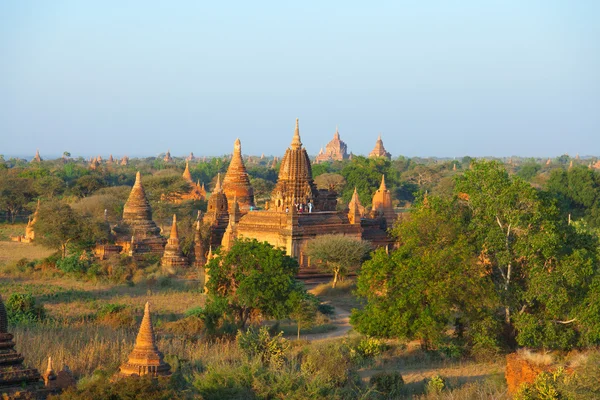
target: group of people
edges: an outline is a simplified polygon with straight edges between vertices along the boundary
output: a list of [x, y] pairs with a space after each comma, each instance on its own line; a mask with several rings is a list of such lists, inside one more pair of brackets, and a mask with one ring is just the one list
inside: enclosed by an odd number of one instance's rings
[[[314, 207], [312, 201], [309, 201], [308, 204], [301, 203], [297, 203], [294, 205], [296, 209], [297, 213], [306, 213], [304, 212], [312, 213]], [[289, 207], [285, 207], [287, 208], [285, 210], [287, 214], [289, 211]]]

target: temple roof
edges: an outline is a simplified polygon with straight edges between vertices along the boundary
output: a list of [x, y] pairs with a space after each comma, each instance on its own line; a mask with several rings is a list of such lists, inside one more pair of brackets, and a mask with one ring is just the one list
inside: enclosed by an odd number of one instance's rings
[[306, 151], [302, 146], [299, 131], [299, 122], [297, 118], [293, 139], [282, 160], [278, 177], [278, 181], [272, 193], [272, 199], [275, 205], [281, 203], [280, 208], [284, 208], [291, 205], [295, 202], [307, 204], [318, 196], [317, 188], [312, 179], [312, 172], [310, 160]]
[[191, 183], [193, 182], [193, 181], [189, 168], [189, 163], [190, 162], [186, 161], [186, 166], [182, 176], [185, 180]]
[[223, 181], [223, 190], [230, 204], [234, 197], [236, 197], [242, 209], [246, 210], [254, 206], [254, 194], [246, 168], [242, 157], [241, 142], [239, 138], [234, 142], [234, 149], [231, 161]]

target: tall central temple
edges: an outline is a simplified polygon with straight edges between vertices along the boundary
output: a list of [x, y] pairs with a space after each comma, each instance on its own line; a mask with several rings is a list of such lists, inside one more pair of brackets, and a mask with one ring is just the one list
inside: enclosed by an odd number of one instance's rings
[[265, 204], [264, 210], [248, 208], [248, 194], [252, 192], [246, 179], [247, 173], [241, 157], [241, 144], [237, 139], [234, 148], [234, 159], [240, 159], [231, 164], [224, 181], [238, 190], [226, 190], [225, 185], [221, 186], [219, 177], [216, 186], [209, 199], [208, 210], [204, 218], [204, 222], [211, 224], [211, 235], [210, 242], [213, 247], [221, 245], [226, 251], [236, 238], [252, 238], [269, 243], [285, 250], [287, 254], [296, 258], [300, 262], [300, 275], [308, 275], [319, 272], [312, 267], [309, 257], [305, 257], [306, 247], [309, 241], [320, 235], [331, 234], [338, 234], [371, 241], [373, 247], [387, 246], [393, 242], [385, 230], [395, 222], [395, 214], [391, 204], [391, 196], [382, 180], [382, 186], [377, 192], [375, 201], [377, 208], [368, 215], [355, 195], [350, 208], [342, 211], [337, 211], [337, 193], [327, 190], [318, 190], [313, 180], [310, 159], [301, 142], [298, 119], [296, 125], [291, 143], [282, 160], [276, 185], [271, 195], [271, 200]]

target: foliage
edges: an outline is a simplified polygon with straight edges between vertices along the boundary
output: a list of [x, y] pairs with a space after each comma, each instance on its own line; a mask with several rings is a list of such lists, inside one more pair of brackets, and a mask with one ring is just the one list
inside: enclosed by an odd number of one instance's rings
[[4, 172], [0, 174], [0, 210], [9, 212], [11, 223], [14, 223], [18, 213], [22, 211], [33, 199], [35, 194], [32, 184], [33, 180], [30, 178], [24, 178], [16, 176], [13, 174]]
[[300, 339], [300, 332], [301, 328], [309, 328], [315, 323], [317, 315], [319, 311], [319, 301], [317, 297], [301, 289], [291, 292], [290, 298], [288, 300], [290, 308], [290, 318], [296, 321], [297, 325], [297, 338]]
[[295, 276], [298, 270], [298, 265], [296, 260], [288, 256], [281, 250], [277, 249], [265, 242], [261, 243], [256, 240], [239, 240], [234, 242], [232, 248], [224, 254], [220, 253], [207, 264], [206, 268], [209, 272], [210, 278], [207, 283], [209, 305], [213, 303], [224, 309], [225, 313], [234, 319], [240, 328], [244, 328], [249, 319], [259, 315], [281, 319], [289, 316], [291, 309], [288, 301], [294, 292], [303, 292], [303, 288], [295, 283]]
[[315, 376], [327, 383], [336, 386], [342, 386], [349, 380], [353, 368], [350, 349], [345, 343], [326, 343], [315, 344], [306, 350], [301, 367], [303, 373]]
[[388, 347], [386, 343], [382, 340], [377, 338], [367, 336], [361, 339], [355, 347], [351, 348], [351, 354], [360, 361], [367, 359], [372, 359], [381, 355]]
[[263, 326], [257, 330], [250, 328], [245, 332], [238, 331], [236, 338], [237, 345], [247, 357], [258, 357], [263, 364], [281, 365], [285, 359], [285, 353], [290, 347], [289, 342], [282, 337], [283, 332], [280, 332], [272, 338], [267, 327]]
[[360, 263], [366, 258], [371, 248], [369, 242], [342, 235], [322, 235], [315, 238], [309, 242], [306, 250], [307, 254], [322, 270], [333, 274], [332, 289], [336, 286], [338, 279], [343, 279], [350, 272], [355, 271], [360, 267]]
[[404, 385], [404, 381], [402, 375], [398, 372], [386, 372], [382, 371], [375, 374], [370, 378], [370, 382], [371, 387], [386, 398], [396, 398], [400, 396], [403, 392]]
[[364, 263], [357, 280], [357, 294], [369, 301], [363, 310], [354, 310], [351, 319], [354, 327], [364, 334], [382, 337], [398, 337], [421, 340], [425, 346], [434, 345], [442, 340], [449, 324], [454, 324], [457, 318], [471, 318], [494, 297], [490, 290], [489, 278], [482, 266], [478, 264], [471, 245], [461, 230], [464, 213], [456, 201], [429, 198], [427, 203], [416, 207], [407, 222], [398, 225], [394, 232], [402, 240], [398, 249], [389, 255], [382, 249], [375, 252], [372, 259]]
[[199, 397], [189, 390], [182, 390], [179, 386], [174, 378], [163, 378], [155, 379], [149, 376], [120, 378], [117, 382], [113, 382], [110, 377], [98, 374], [97, 378], [76, 387], [69, 388], [61, 394], [53, 398], [60, 400], [118, 399], [138, 399], [142, 398], [150, 400], [163, 400], [198, 399]]
[[31, 293], [12, 293], [5, 302], [6, 310], [9, 324], [14, 325], [24, 323], [29, 323], [41, 321], [45, 318], [45, 311], [42, 305], [38, 306], [35, 299]]
[[429, 379], [427, 383], [426, 388], [427, 393], [436, 393], [438, 394], [442, 392], [446, 387], [446, 381], [442, 376], [438, 375], [434, 375]]

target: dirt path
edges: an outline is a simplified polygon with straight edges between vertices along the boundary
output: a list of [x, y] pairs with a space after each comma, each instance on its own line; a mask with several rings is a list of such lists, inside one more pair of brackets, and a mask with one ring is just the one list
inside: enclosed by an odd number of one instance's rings
[[342, 309], [338, 307], [334, 307], [334, 314], [331, 318], [331, 324], [337, 328], [329, 332], [322, 333], [308, 334], [303, 334], [301, 338], [309, 341], [330, 339], [344, 336], [351, 330], [350, 319], [350, 312], [346, 310]]

